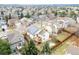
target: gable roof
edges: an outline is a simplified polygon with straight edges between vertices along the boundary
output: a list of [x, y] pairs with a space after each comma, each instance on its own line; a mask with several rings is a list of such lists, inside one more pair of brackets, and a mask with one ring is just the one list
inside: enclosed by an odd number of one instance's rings
[[16, 32], [11, 32], [13, 33], [8, 33], [7, 37], [8, 35], [8, 41], [12, 44], [19, 43], [17, 42], [22, 42], [24, 39], [22, 35], [20, 33]]

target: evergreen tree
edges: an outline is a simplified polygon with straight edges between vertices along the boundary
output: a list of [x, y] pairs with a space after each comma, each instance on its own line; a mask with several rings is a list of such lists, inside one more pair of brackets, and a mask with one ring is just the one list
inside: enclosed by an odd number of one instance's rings
[[71, 17], [76, 21], [77, 24], [77, 14], [73, 11], [71, 11], [70, 16]]
[[6, 22], [8, 26], [8, 18], [9, 20], [8, 16], [5, 16], [4, 19]]
[[26, 18], [30, 18], [31, 16], [28, 12], [27, 15], [25, 15]]
[[46, 55], [51, 54], [51, 50], [49, 46], [49, 44], [50, 43], [46, 42], [45, 43], [41, 52], [41, 53]]
[[10, 20], [12, 18], [10, 13], [8, 17]]
[[5, 40], [0, 39], [0, 55], [6, 55], [11, 54], [10, 44]]
[[4, 13], [5, 12], [1, 11], [1, 15], [4, 15]]
[[24, 17], [23, 13], [21, 13], [20, 18], [23, 18]]
[[57, 16], [58, 15], [57, 12], [58, 11], [54, 12], [54, 15]]
[[25, 55], [37, 55], [39, 51], [35, 46], [34, 42], [32, 41], [34, 40], [29, 40], [31, 41], [27, 44], [29, 45], [26, 45], [22, 48], [21, 53]]
[[66, 12], [62, 11], [64, 12], [60, 12], [60, 15], [61, 17], [65, 17], [67, 15]]

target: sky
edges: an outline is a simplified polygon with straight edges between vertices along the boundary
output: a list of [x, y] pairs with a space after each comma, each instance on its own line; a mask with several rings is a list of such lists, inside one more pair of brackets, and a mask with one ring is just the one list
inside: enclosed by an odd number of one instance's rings
[[0, 0], [0, 4], [79, 4], [79, 0]]

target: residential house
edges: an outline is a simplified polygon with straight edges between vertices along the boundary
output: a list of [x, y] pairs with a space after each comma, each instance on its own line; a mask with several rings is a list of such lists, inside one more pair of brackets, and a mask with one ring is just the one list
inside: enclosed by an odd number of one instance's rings
[[20, 22], [16, 22], [15, 25], [15, 27], [16, 25], [15, 30], [22, 34], [26, 32], [26, 26], [25, 26], [21, 23]]
[[1, 31], [0, 34], [0, 38], [3, 39], [7, 39], [7, 32], [5, 32]]
[[32, 39], [37, 35], [35, 34], [39, 34], [38, 33], [41, 29], [38, 27], [34, 25], [32, 25], [28, 27], [27, 30], [27, 35], [29, 35]]
[[38, 33], [38, 37], [40, 37], [42, 41], [42, 42], [50, 40], [49, 39], [49, 34], [46, 30], [42, 30]]
[[79, 47], [78, 47], [71, 45], [70, 45], [67, 50], [66, 54], [77, 55], [79, 55]]
[[28, 26], [32, 24], [32, 20], [34, 19], [30, 18], [22, 17], [24, 18], [20, 19], [21, 24], [25, 25], [23, 26]]
[[79, 22], [79, 18], [78, 16], [76, 20], [77, 22], [78, 24]]
[[50, 26], [45, 26], [44, 28], [51, 36], [52, 34], [52, 27]]
[[15, 31], [13, 32], [8, 32], [7, 36], [8, 38], [8, 42], [9, 40], [10, 46], [11, 48], [13, 53], [17, 53], [15, 52], [19, 50], [18, 49], [22, 48], [24, 44], [25, 40], [24, 41], [24, 36], [19, 33], [20, 32]]
[[4, 18], [0, 17], [0, 28], [5, 31], [6, 29], [7, 31], [7, 28], [6, 21], [2, 19]]

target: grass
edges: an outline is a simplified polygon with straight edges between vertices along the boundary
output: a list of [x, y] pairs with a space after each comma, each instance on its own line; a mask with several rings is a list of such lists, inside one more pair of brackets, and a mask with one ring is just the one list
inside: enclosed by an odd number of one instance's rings
[[0, 29], [0, 33], [2, 31], [1, 27]]
[[[70, 41], [68, 40], [64, 42], [57, 47], [53, 49], [52, 48], [52, 53], [58, 55], [62, 55], [66, 53], [67, 48], [69, 44], [66, 43]], [[66, 39], [66, 38], [70, 36], [70, 34], [66, 32], [63, 32], [59, 34], [56, 38], [57, 39], [60, 41], [62, 41]]]
[[61, 42], [69, 36], [70, 36], [70, 34], [65, 32], [63, 32], [59, 34], [56, 38], [57, 40], [61, 41]]
[[52, 53], [56, 54], [57, 55], [61, 55], [65, 54], [68, 46], [67, 42], [69, 41], [67, 41], [63, 43], [54, 49], [53, 48]]

